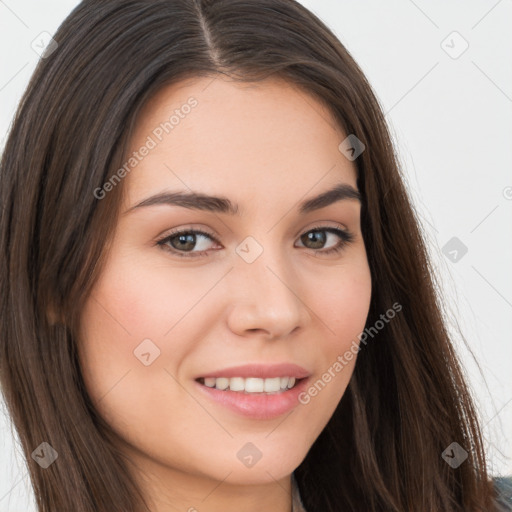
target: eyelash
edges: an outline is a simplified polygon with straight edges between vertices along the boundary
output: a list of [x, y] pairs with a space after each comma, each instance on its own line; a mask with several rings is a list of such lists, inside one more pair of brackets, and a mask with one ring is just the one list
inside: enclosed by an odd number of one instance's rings
[[[184, 229], [173, 231], [155, 242], [165, 250], [180, 257], [189, 258], [196, 258], [204, 255], [208, 256], [208, 251], [190, 252], [185, 252], [179, 251], [166, 245], [170, 240], [179, 235], [184, 234], [189, 234], [202, 235], [217, 243], [219, 243], [217, 239], [210, 233], [199, 229]], [[323, 231], [337, 235], [342, 240], [337, 245], [326, 250], [321, 250], [309, 249], [317, 253], [326, 254], [339, 253], [349, 244], [354, 241], [354, 235], [347, 230], [335, 228], [330, 226], [316, 226], [301, 234], [299, 238], [308, 233], [313, 232]]]

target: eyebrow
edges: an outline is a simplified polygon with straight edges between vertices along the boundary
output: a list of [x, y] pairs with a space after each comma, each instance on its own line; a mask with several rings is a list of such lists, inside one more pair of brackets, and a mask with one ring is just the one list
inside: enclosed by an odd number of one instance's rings
[[[124, 212], [126, 214], [134, 210], [139, 208], [157, 205], [173, 205], [195, 210], [199, 210], [217, 213], [222, 213], [232, 215], [240, 215], [240, 211], [239, 206], [225, 197], [219, 197], [193, 192], [163, 192], [144, 199]], [[340, 183], [333, 188], [300, 203], [298, 207], [299, 213], [303, 215], [326, 207], [337, 202], [345, 200], [355, 200], [362, 201], [361, 195], [358, 190], [350, 185], [344, 183]]]

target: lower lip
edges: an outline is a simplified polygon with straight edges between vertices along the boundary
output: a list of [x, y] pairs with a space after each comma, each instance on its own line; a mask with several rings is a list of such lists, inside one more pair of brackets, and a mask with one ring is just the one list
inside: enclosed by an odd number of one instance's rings
[[288, 390], [273, 394], [255, 394], [225, 390], [220, 390], [206, 386], [196, 381], [195, 384], [200, 387], [201, 392], [206, 394], [211, 399], [244, 416], [256, 419], [272, 419], [277, 417], [290, 411], [300, 403], [298, 399], [299, 395], [307, 386], [307, 382], [310, 378], [305, 378], [300, 381], [292, 388]]

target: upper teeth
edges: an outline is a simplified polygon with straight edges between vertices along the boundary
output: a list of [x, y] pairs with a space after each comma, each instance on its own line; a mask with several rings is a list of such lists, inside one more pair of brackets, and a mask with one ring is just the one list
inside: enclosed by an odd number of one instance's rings
[[244, 391], [249, 393], [266, 392], [275, 392], [292, 388], [297, 380], [293, 377], [280, 377], [261, 379], [263, 378], [244, 378], [240, 377], [224, 378], [220, 378], [204, 378], [204, 385], [221, 390], [240, 391]]

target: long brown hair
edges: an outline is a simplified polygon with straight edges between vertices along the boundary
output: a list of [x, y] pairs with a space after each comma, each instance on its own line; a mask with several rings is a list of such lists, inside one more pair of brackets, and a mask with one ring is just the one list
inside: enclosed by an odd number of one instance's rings
[[[491, 511], [493, 497], [476, 413], [443, 320], [442, 309], [421, 229], [407, 193], [382, 110], [363, 73], [348, 52], [325, 24], [294, 0], [88, 0], [77, 6], [53, 36], [59, 45], [40, 62], [21, 101], [3, 153], [0, 170], [0, 290], [0, 374], [2, 390], [26, 458], [39, 511], [123, 512], [148, 510], [128, 467], [130, 463], [115, 447], [115, 435], [95, 410], [82, 380], [76, 342], [82, 308], [98, 276], [115, 227], [123, 189], [122, 181], [100, 201], [94, 193], [122, 166], [130, 135], [142, 107], [161, 87], [188, 78], [224, 75], [247, 82], [278, 76], [327, 105], [345, 134], [354, 134], [367, 148], [357, 159], [358, 187], [362, 196], [361, 224], [373, 285], [368, 327], [396, 301], [403, 307], [400, 313], [361, 350], [351, 382], [331, 419], [294, 474], [307, 512], [360, 511]], [[58, 452], [58, 461], [43, 470], [30, 455], [44, 440]], [[468, 452], [468, 459], [454, 469], [440, 455], [455, 441]]]

